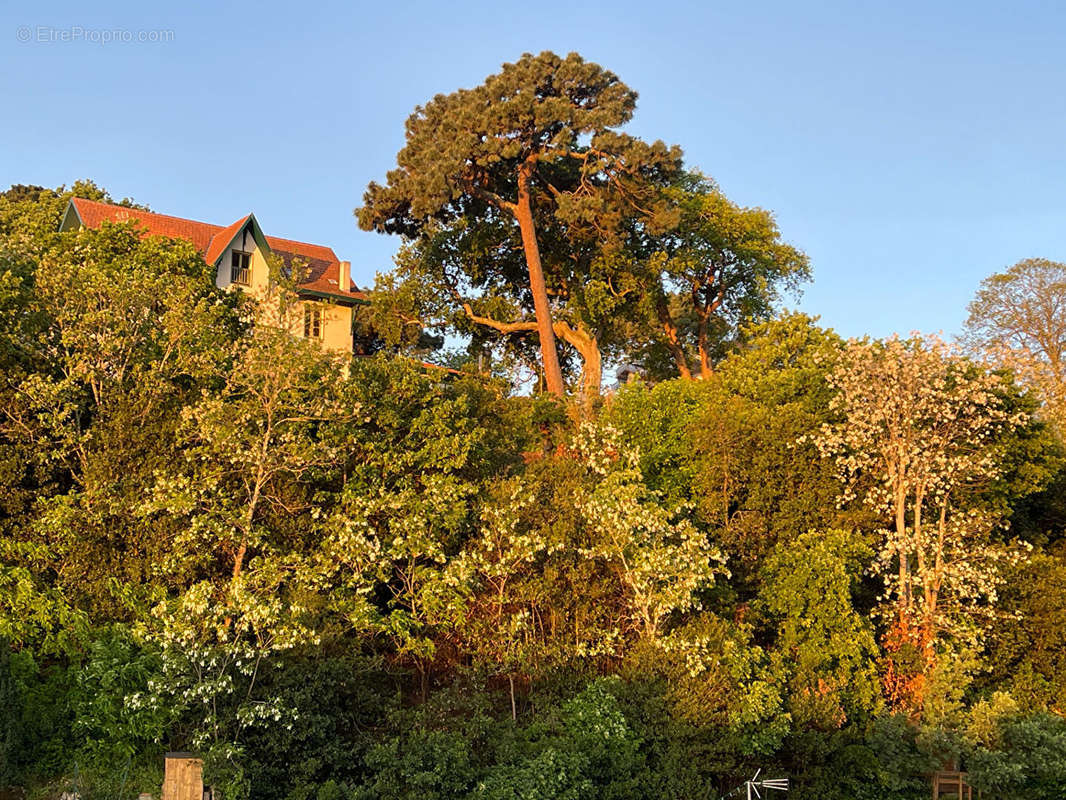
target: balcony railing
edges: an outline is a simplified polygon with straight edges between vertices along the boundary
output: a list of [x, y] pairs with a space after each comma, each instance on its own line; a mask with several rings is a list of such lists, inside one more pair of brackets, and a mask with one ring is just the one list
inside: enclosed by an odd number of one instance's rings
[[231, 269], [231, 282], [235, 284], [244, 285], [248, 285], [250, 281], [250, 267], [243, 267], [233, 266]]

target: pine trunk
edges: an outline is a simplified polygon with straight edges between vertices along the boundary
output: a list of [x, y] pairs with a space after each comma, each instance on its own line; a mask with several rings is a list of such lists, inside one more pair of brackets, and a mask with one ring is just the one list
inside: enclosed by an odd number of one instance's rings
[[529, 187], [530, 169], [523, 165], [518, 176], [518, 199], [513, 211], [520, 228], [538, 329], [547, 391], [562, 398], [566, 392], [559, 363], [550, 309], [532, 212], [531, 197]]

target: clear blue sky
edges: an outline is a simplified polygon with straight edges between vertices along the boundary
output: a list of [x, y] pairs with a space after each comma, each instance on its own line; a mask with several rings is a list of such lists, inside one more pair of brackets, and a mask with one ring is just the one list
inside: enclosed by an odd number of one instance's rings
[[[631, 133], [683, 145], [688, 162], [714, 177], [734, 200], [774, 210], [785, 237], [810, 254], [815, 276], [798, 305], [846, 335], [958, 330], [978, 280], [1026, 256], [1066, 260], [1066, 6], [1057, 2], [761, 2], [399, 2], [370, 4], [294, 3], [202, 4], [98, 3], [5, 4], [0, 13], [0, 87], [7, 121], [0, 132], [0, 183], [62, 184], [90, 176], [117, 197], [130, 196], [161, 212], [226, 224], [253, 210], [268, 233], [332, 245], [363, 285], [390, 265], [395, 241], [359, 231], [351, 214], [369, 180], [383, 178], [402, 142], [403, 122], [415, 105], [438, 93], [472, 85], [524, 51], [576, 51], [616, 72], [641, 95]], [[172, 41], [160, 43], [38, 40], [41, 27], [55, 31], [173, 31]]]

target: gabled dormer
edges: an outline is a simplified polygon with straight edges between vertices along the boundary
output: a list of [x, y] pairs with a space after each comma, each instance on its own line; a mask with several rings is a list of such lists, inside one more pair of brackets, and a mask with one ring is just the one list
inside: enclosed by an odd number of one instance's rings
[[249, 215], [221, 230], [213, 236], [205, 254], [205, 261], [215, 269], [216, 285], [220, 288], [237, 288], [261, 295], [268, 291], [270, 283], [268, 256], [271, 251], [267, 240], [253, 214]]

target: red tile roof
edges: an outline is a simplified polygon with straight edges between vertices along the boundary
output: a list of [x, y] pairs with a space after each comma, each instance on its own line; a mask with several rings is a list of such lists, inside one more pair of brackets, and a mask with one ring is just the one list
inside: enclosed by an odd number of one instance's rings
[[237, 234], [250, 220], [251, 214], [221, 229], [212, 237], [204, 255], [205, 261], [210, 265], [215, 265], [224, 252], [233, 241]]
[[[227, 227], [79, 198], [72, 198], [72, 203], [83, 225], [90, 228], [98, 228], [103, 221], [119, 222], [132, 221], [147, 234], [188, 240], [203, 254], [208, 264], [214, 264], [250, 218], [250, 214]], [[271, 250], [289, 264], [297, 257], [307, 262], [307, 274], [298, 284], [299, 289], [359, 300], [366, 299], [366, 295], [351, 285], [349, 292], [342, 291], [339, 286], [340, 261], [330, 247], [267, 236], [266, 241]]]
[[71, 201], [83, 225], [90, 228], [98, 228], [103, 221], [122, 222], [131, 220], [137, 223], [149, 234], [184, 239], [194, 244], [201, 253], [206, 253], [211, 240], [221, 228], [216, 225], [79, 198], [75, 197]]

